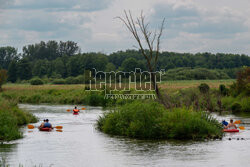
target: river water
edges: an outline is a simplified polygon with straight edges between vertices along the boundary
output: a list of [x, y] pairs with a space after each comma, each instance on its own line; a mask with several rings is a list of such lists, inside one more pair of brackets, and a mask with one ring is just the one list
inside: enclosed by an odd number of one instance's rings
[[[88, 107], [78, 115], [74, 115], [66, 110], [75, 107], [68, 105], [27, 105], [21, 104], [20, 108], [28, 110], [35, 114], [41, 121], [45, 118], [48, 118], [54, 126], [60, 125], [63, 126], [63, 132], [40, 132], [38, 129], [30, 130], [25, 127], [23, 128], [24, 138], [7, 144], [0, 145], [0, 151], [1, 157], [5, 159], [10, 166], [41, 166], [45, 167], [49, 166], [64, 167], [99, 167], [136, 166], [185, 166], [189, 167], [200, 166], [250, 166], [250, 131], [247, 123], [250, 123], [250, 118], [241, 118], [230, 115], [223, 117], [228, 120], [229, 118], [240, 119], [245, 123], [246, 130], [233, 134], [226, 134], [222, 140], [193, 142], [195, 141], [184, 142], [178, 141], [146, 141], [116, 137], [112, 137], [102, 133], [95, 129], [96, 118], [103, 113], [102, 108], [94, 107]], [[220, 120], [224, 118], [218, 117]], [[39, 122], [34, 125], [39, 125]]]

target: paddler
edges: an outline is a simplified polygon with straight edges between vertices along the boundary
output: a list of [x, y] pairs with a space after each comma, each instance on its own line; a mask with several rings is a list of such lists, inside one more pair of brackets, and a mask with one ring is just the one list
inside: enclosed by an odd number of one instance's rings
[[77, 109], [77, 107], [76, 105], [75, 108], [73, 110], [74, 113], [77, 113], [81, 110]]
[[52, 124], [48, 122], [50, 121], [47, 119], [46, 118], [43, 128], [52, 128], [53, 130]]
[[45, 118], [39, 127], [39, 129], [44, 127], [44, 123], [46, 122]]
[[225, 129], [237, 129], [236, 125], [233, 123], [233, 119], [230, 119], [230, 123], [226, 126], [225, 125]]

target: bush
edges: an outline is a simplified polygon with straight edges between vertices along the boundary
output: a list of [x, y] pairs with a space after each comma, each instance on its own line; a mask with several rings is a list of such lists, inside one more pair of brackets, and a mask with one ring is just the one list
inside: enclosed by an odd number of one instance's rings
[[30, 84], [33, 85], [43, 85], [44, 84], [42, 80], [39, 78], [34, 78], [30, 80]]
[[229, 95], [229, 89], [227, 88], [226, 87], [224, 84], [221, 84], [219, 87], [220, 94], [224, 96]]
[[55, 79], [55, 81], [54, 79], [52, 83], [55, 84], [65, 84], [66, 83], [64, 79]]
[[0, 112], [0, 140], [4, 140], [7, 141], [17, 139], [21, 137], [22, 137], [22, 133], [19, 131], [19, 127], [28, 123], [35, 122], [37, 121], [36, 117], [35, 117], [31, 114], [27, 112], [25, 112], [19, 109], [16, 103], [0, 98], [0, 107], [1, 105]]
[[209, 92], [209, 85], [205, 83], [201, 83], [203, 84], [200, 84], [199, 89], [201, 93], [205, 94]]
[[182, 108], [175, 108], [171, 111], [165, 110], [163, 106], [155, 102], [145, 102], [135, 101], [131, 103], [123, 106], [121, 106], [114, 110], [106, 113], [98, 119], [97, 124], [98, 129], [108, 134], [115, 135], [125, 136], [133, 138], [146, 139], [195, 139], [193, 140], [208, 138], [221, 138], [222, 136], [221, 126], [220, 123], [208, 114], [204, 112], [196, 112]]
[[240, 104], [236, 102], [232, 105], [231, 109], [233, 113], [234, 112], [240, 112], [242, 108], [241, 104]]

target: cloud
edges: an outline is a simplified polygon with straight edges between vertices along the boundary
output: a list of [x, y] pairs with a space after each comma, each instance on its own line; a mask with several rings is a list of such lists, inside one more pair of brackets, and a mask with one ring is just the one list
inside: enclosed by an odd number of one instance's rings
[[38, 0], [40, 1], [34, 0], [12, 0], [12, 1], [11, 5], [8, 5], [8, 9], [21, 9], [30, 10], [41, 9], [54, 10], [52, 11], [58, 10], [62, 10], [67, 11], [71, 10], [80, 11], [95, 11], [104, 9], [108, 7], [112, 2], [112, 0], [66, 0]]
[[219, 10], [216, 9], [212, 10], [206, 10], [191, 3], [184, 4], [178, 5], [171, 3], [163, 3], [154, 5], [154, 13], [151, 19], [159, 22], [159, 18], [166, 17], [166, 29], [170, 29], [173, 32], [177, 32], [174, 34], [178, 35], [178, 32], [183, 32], [203, 34], [204, 35], [211, 38], [225, 38], [232, 37], [233, 34], [249, 31], [249, 27], [245, 23], [247, 22], [247, 18], [240, 14], [229, 8], [223, 8]]

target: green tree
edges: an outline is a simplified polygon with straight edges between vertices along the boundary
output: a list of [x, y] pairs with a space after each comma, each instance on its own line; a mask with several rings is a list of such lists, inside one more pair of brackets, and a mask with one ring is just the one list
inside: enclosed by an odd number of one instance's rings
[[18, 77], [22, 80], [28, 80], [32, 78], [32, 68], [30, 63], [32, 63], [26, 58], [21, 59], [18, 63], [18, 69], [17, 67], [18, 73]]
[[12, 60], [9, 66], [8, 71], [8, 80], [14, 83], [15, 81], [16, 83], [17, 77], [17, 61], [16, 60]]
[[17, 59], [17, 49], [16, 49], [13, 47], [8, 46], [6, 47], [0, 47], [0, 66], [5, 69], [8, 69], [8, 67], [11, 61], [15, 59]]
[[105, 68], [106, 73], [107, 72], [116, 71], [116, 68], [114, 64], [112, 63], [108, 63]]
[[122, 64], [122, 67], [123, 71], [128, 72], [135, 71], [135, 68], [139, 68], [138, 65], [137, 60], [134, 58], [127, 58], [129, 59], [125, 59]]

